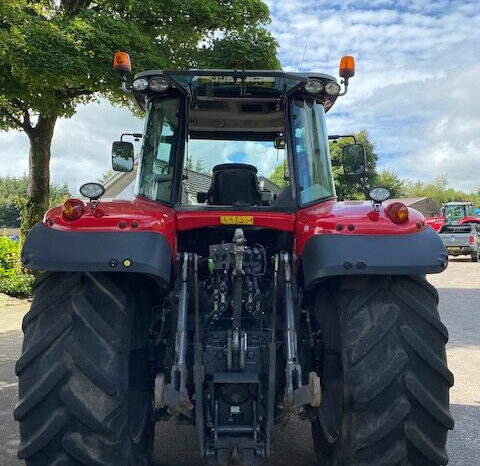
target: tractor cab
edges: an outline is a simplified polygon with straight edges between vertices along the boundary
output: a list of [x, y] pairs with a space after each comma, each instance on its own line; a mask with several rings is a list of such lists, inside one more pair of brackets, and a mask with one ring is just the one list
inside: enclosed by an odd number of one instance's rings
[[[181, 209], [200, 210], [216, 209], [279, 210], [297, 210], [304, 206], [335, 198], [335, 190], [331, 166], [325, 115], [340, 94], [341, 87], [331, 75], [313, 73], [288, 73], [281, 71], [190, 70], [186, 71], [159, 71], [140, 72], [134, 79], [131, 90], [137, 102], [147, 113], [135, 193], [137, 196]], [[115, 142], [113, 153], [114, 161], [133, 157], [133, 149], [128, 142]], [[360, 145], [352, 145], [357, 151], [356, 157], [364, 166], [364, 151]], [[132, 167], [131, 163], [114, 163], [114, 168], [123, 171], [125, 167]], [[201, 184], [195, 182], [199, 173], [203, 175]], [[269, 179], [277, 166], [277, 178]]]
[[474, 204], [471, 202], [448, 202], [442, 207], [441, 216], [446, 218], [446, 224], [451, 224], [460, 223], [461, 219], [468, 218], [472, 219], [476, 217]]
[[468, 223], [480, 223], [480, 217], [476, 211], [474, 204], [471, 202], [460, 202], [457, 201], [453, 202], [448, 202], [442, 206], [440, 216], [426, 219], [426, 223], [431, 226], [435, 230], [439, 232], [444, 225], [450, 225]]

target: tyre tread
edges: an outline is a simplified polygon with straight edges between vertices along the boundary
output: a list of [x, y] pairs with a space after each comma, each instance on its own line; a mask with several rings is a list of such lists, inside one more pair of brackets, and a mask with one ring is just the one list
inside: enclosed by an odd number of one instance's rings
[[406, 399], [401, 399], [396, 404], [389, 407], [382, 415], [373, 422], [364, 423], [357, 431], [354, 446], [358, 450], [363, 449], [374, 443], [378, 442], [386, 436], [406, 418], [410, 411], [410, 404]]
[[[345, 408], [341, 434], [330, 454], [329, 464], [336, 466], [352, 465], [357, 466], [438, 466], [447, 464], [448, 458], [445, 448], [447, 433], [455, 425], [448, 406], [448, 391], [455, 379], [446, 364], [445, 345], [448, 339], [448, 331], [440, 320], [438, 312], [438, 292], [421, 276], [386, 276], [382, 277], [347, 277], [329, 286], [333, 289], [341, 326], [342, 354]], [[320, 449], [323, 441], [313, 441], [320, 459], [327, 457]], [[315, 435], [320, 435], [320, 429], [312, 429]]]
[[102, 345], [107, 352], [115, 352], [121, 349], [121, 338], [113, 329], [93, 308], [83, 293], [73, 296], [72, 303], [75, 317], [79, 319], [92, 335], [95, 340], [102, 340]]
[[[408, 357], [404, 350], [398, 350], [382, 369], [377, 372], [373, 377], [373, 380], [365, 381], [363, 385], [358, 387], [358, 389], [354, 389], [353, 393], [355, 402], [362, 404], [366, 404], [375, 398], [387, 388], [401, 372], [408, 361]], [[363, 366], [362, 369], [366, 369]]]
[[358, 334], [355, 332], [351, 332], [350, 337], [350, 358], [353, 365], [357, 363], [367, 355], [375, 346], [379, 344], [394, 325], [398, 317], [398, 308], [396, 307], [389, 310], [391, 312], [385, 312], [374, 325], [367, 335], [364, 335], [360, 341], [358, 341]]
[[451, 430], [454, 426], [454, 422], [453, 418], [447, 409], [443, 406], [428, 392], [415, 375], [411, 373], [407, 373], [405, 376], [405, 380], [407, 388], [411, 394], [424, 408], [428, 412], [436, 419], [447, 429]]
[[405, 433], [410, 441], [421, 453], [424, 457], [430, 459], [435, 465], [446, 465], [448, 462], [448, 456], [445, 447], [439, 447], [434, 444], [434, 442], [429, 439], [427, 435], [423, 432], [415, 425], [413, 423], [407, 422], [405, 426]]
[[43, 377], [33, 384], [29, 390], [18, 403], [14, 411], [14, 416], [15, 420], [20, 421], [45, 398], [64, 377], [67, 373], [68, 369], [64, 361], [58, 361], [45, 373]]
[[[127, 419], [128, 407], [128, 371], [123, 370], [129, 363], [132, 326], [136, 310], [126, 293], [133, 299], [136, 288], [130, 279], [125, 292], [106, 274], [54, 274], [46, 275], [36, 287], [31, 309], [24, 319], [25, 342], [23, 352], [16, 365], [16, 372], [19, 377], [20, 400], [13, 414], [20, 423], [21, 443], [17, 455], [29, 466], [42, 466], [49, 464], [60, 466], [111, 466], [141, 464], [146, 462], [142, 452], [134, 445], [129, 436]], [[118, 283], [126, 284], [126, 280]]]
[[20, 376], [25, 369], [54, 343], [64, 337], [68, 331], [72, 321], [70, 314], [63, 314], [59, 319], [52, 323], [48, 330], [30, 346], [26, 349], [24, 351], [17, 362], [15, 368], [15, 372], [17, 376]]
[[425, 361], [428, 365], [444, 379], [451, 388], [454, 383], [454, 379], [453, 375], [444, 362], [435, 354], [433, 352], [411, 328], [407, 326], [401, 326], [400, 332], [403, 338], [413, 351], [415, 351], [419, 357]]
[[54, 411], [43, 423], [37, 431], [32, 434], [27, 442], [21, 443], [19, 448], [18, 455], [20, 459], [25, 459], [37, 453], [53, 440], [53, 439], [65, 425], [67, 421], [67, 414], [63, 408], [59, 408]]
[[425, 320], [440, 333], [445, 343], [448, 341], [448, 331], [445, 325], [437, 318], [432, 313], [427, 307], [427, 306], [417, 299], [416, 296], [406, 290], [404, 286], [396, 284], [392, 289], [397, 297], [420, 317]]

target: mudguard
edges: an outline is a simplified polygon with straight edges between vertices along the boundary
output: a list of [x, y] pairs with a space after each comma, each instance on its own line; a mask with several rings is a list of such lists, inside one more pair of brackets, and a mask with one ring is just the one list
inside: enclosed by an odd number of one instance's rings
[[22, 250], [22, 262], [25, 267], [32, 270], [53, 271], [130, 272], [148, 274], [159, 278], [166, 288], [170, 283], [171, 275], [172, 253], [170, 246], [166, 238], [160, 233], [145, 231], [99, 232], [62, 231], [51, 228], [39, 223], [29, 233]]
[[417, 233], [396, 235], [352, 235], [328, 234], [312, 236], [306, 243], [302, 252], [302, 261], [304, 285], [306, 289], [311, 289], [321, 280], [332, 276], [351, 275], [422, 275], [432, 273], [441, 273], [448, 265], [448, 255], [439, 235], [429, 227]]

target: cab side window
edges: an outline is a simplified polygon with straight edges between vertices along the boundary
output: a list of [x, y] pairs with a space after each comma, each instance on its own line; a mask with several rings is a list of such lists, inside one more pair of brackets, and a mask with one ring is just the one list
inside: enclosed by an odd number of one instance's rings
[[145, 135], [142, 150], [142, 161], [137, 183], [136, 194], [154, 200], [169, 203], [171, 200], [175, 162], [179, 133], [178, 129], [180, 100], [176, 98], [168, 98], [155, 101], [151, 104], [146, 122]]

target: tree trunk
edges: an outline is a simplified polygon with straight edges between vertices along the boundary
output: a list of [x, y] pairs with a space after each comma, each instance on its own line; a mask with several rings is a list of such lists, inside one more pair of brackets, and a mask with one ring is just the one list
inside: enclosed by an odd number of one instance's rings
[[29, 164], [28, 180], [27, 201], [22, 215], [21, 230], [21, 235], [23, 241], [32, 227], [38, 222], [42, 220], [44, 214], [49, 206], [50, 168], [51, 146], [52, 138], [57, 117], [55, 116], [45, 116], [40, 113], [36, 126], [27, 132], [30, 141]]

